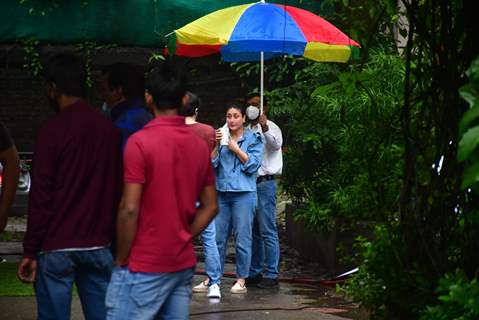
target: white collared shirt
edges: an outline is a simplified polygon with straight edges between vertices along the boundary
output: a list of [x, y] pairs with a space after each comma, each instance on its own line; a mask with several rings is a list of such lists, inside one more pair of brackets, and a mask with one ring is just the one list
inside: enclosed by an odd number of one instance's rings
[[268, 131], [264, 132], [262, 130], [260, 124], [258, 124], [255, 126], [248, 125], [246, 128], [254, 132], [259, 132], [265, 142], [264, 145], [264, 149], [261, 167], [258, 172], [258, 176], [271, 175], [281, 175], [282, 171], [283, 164], [282, 153], [282, 145], [283, 141], [281, 129], [273, 122], [269, 120], [267, 120]]

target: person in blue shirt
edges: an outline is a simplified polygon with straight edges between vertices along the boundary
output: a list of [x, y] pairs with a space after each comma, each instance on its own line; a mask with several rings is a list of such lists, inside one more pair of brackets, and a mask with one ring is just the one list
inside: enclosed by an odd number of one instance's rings
[[[147, 108], [145, 104], [144, 72], [142, 67], [126, 63], [116, 63], [102, 67], [101, 89], [104, 101], [101, 112], [112, 121], [116, 128], [120, 131], [121, 139], [119, 146], [123, 152], [128, 138], [134, 133], [141, 129], [149, 122], [153, 119], [153, 115]], [[116, 255], [116, 236], [114, 236], [110, 247], [112, 255]]]
[[153, 119], [151, 112], [146, 108], [144, 100], [144, 73], [141, 67], [126, 63], [117, 63], [107, 66], [102, 69], [103, 74], [101, 86], [105, 103], [101, 111], [114, 122], [115, 126], [121, 131], [121, 146], [123, 150], [127, 140], [130, 135], [143, 128], [146, 123]]
[[251, 260], [252, 240], [252, 224], [257, 200], [256, 185], [257, 172], [261, 165], [263, 150], [263, 142], [260, 134], [244, 129], [246, 119], [245, 106], [238, 102], [227, 105], [226, 118], [227, 126], [216, 131], [216, 145], [212, 152], [212, 163], [216, 173], [216, 187], [218, 194], [219, 213], [215, 219], [216, 237], [221, 265], [221, 274], [224, 274], [224, 264], [229, 235], [233, 232], [235, 242], [236, 262], [236, 274], [237, 280], [229, 292], [233, 293], [246, 293], [245, 279], [248, 277]]

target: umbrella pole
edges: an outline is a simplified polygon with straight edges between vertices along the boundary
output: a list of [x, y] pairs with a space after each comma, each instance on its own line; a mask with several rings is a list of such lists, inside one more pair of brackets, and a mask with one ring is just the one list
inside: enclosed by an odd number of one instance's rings
[[[264, 53], [265, 52], [261, 51], [260, 56], [260, 80], [260, 114], [263, 114], [263, 104], [264, 86]], [[260, 2], [265, 4], [265, 0], [261, 0]]]
[[260, 114], [263, 114], [263, 104], [264, 86], [264, 53], [265, 52], [261, 51], [260, 56]]

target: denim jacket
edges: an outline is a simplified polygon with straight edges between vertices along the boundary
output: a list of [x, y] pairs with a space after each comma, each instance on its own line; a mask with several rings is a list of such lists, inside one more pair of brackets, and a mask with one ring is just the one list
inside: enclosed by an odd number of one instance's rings
[[242, 138], [237, 142], [242, 151], [246, 152], [249, 158], [246, 163], [242, 163], [238, 157], [228, 147], [222, 145], [218, 146], [218, 155], [211, 161], [216, 172], [216, 189], [221, 192], [235, 192], [256, 191], [256, 180], [259, 167], [260, 169], [263, 152], [263, 141], [260, 134], [245, 130]]

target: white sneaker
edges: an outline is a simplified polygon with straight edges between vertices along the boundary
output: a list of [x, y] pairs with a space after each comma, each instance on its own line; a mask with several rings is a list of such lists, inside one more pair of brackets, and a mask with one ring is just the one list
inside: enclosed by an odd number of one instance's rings
[[231, 293], [236, 294], [246, 293], [247, 292], [247, 288], [246, 288], [245, 284], [241, 284], [237, 281], [230, 290]]
[[221, 294], [219, 285], [218, 284], [214, 284], [210, 286], [209, 285], [207, 296], [208, 298], [217, 299], [221, 298]]
[[192, 292], [195, 293], [204, 293], [208, 292], [209, 286], [208, 287], [209, 279], [206, 280], [197, 285], [192, 288]]

